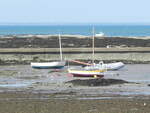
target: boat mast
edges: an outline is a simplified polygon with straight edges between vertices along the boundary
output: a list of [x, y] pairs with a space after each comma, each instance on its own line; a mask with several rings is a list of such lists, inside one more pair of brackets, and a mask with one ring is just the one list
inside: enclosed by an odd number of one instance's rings
[[94, 45], [95, 47], [94, 42], [95, 35], [94, 26], [93, 28], [93, 39], [92, 43], [93, 47], [92, 48], [93, 52], [92, 57], [92, 62], [94, 65]]
[[59, 32], [59, 42], [60, 54], [60, 59], [62, 62], [62, 52], [61, 41], [61, 37]]

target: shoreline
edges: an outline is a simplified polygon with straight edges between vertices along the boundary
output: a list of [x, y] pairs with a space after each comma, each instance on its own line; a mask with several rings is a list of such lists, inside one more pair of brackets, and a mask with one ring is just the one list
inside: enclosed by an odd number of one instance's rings
[[[53, 36], [45, 35], [47, 36], [39, 35], [30, 35], [27, 37], [26, 35], [21, 38], [20, 36], [11, 36], [8, 38], [6, 37], [0, 38], [0, 65], [11, 64], [30, 64], [30, 62], [45, 62], [58, 60], [60, 56], [59, 55], [59, 51], [58, 36]], [[109, 38], [111, 37], [96, 37], [95, 40], [95, 60], [98, 61], [104, 60], [102, 61], [109, 62], [122, 61], [125, 63], [129, 64], [134, 63], [144, 63], [149, 64], [150, 62], [150, 39], [141, 39], [135, 38], [115, 37]], [[62, 36], [62, 46], [63, 58], [66, 60], [79, 60], [88, 62], [93, 57], [91, 56], [92, 50], [92, 37], [88, 37], [74, 36], [70, 35], [68, 36]]]
[[[58, 34], [13, 34], [15, 35], [12, 34], [8, 35], [10, 34], [6, 35], [0, 35], [0, 38], [18, 38], [16, 37], [21, 38], [30, 38], [35, 37], [39, 38], [58, 37]], [[150, 36], [101, 36], [103, 37], [99, 36], [95, 36], [95, 38], [109, 38], [107, 37], [112, 38], [116, 38], [114, 37], [121, 38], [126, 38], [141, 39], [150, 39]], [[66, 38], [70, 37], [83, 38], [88, 38], [92, 36], [90, 35], [85, 35], [71, 34], [63, 34], [60, 36], [64, 37], [68, 37]]]
[[[47, 36], [39, 35], [29, 35], [21, 36], [12, 36], [12, 35], [8, 37], [0, 37], [0, 48], [58, 48], [59, 46], [58, 40], [58, 36], [56, 35], [45, 35]], [[106, 37], [95, 37], [95, 48], [125, 48], [132, 47], [130, 48], [139, 47], [150, 47], [150, 37], [145, 39], [145, 38], [140, 37], [134, 38], [136, 37], [110, 37], [104, 36]], [[61, 36], [62, 44], [62, 48], [91, 48], [92, 46], [92, 37], [90, 36], [86, 37], [88, 36], [72, 35], [63, 35], [65, 36]]]

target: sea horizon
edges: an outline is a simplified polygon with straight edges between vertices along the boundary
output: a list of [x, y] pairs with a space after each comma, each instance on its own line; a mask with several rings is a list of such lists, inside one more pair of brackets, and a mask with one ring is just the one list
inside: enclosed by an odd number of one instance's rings
[[88, 24], [84, 23], [80, 24], [48, 24], [44, 23], [38, 24], [23, 24], [19, 23], [21, 24], [0, 24], [0, 35], [29, 35], [27, 34], [36, 35], [54, 35], [59, 33], [63, 34], [76, 35], [82, 35], [91, 36], [92, 34], [92, 30], [93, 26], [95, 29], [95, 33], [99, 33], [102, 32], [107, 36], [144, 36], [150, 36], [150, 25], [146, 24], [134, 24], [136, 23], [128, 24], [120, 24], [122, 23], [114, 24], [99, 24], [94, 23]]

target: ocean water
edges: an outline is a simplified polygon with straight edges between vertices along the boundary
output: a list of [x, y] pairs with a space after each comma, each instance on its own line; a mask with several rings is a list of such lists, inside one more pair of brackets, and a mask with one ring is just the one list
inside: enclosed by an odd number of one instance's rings
[[[12, 35], [29, 34], [58, 34], [60, 32], [62, 34], [81, 35], [85, 35], [89, 36], [92, 35], [92, 25], [0, 25], [0, 35]], [[106, 36], [150, 36], [150, 25], [94, 25], [95, 31], [95, 33], [103, 32]]]

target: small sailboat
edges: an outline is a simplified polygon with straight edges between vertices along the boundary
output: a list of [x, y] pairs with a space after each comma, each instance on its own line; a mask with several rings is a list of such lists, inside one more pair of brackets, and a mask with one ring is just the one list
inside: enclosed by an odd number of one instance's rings
[[126, 65], [122, 62], [118, 62], [105, 64], [103, 61], [101, 61], [97, 64], [94, 63], [94, 41], [95, 37], [94, 26], [93, 29], [93, 36], [92, 45], [93, 45], [92, 49], [93, 53], [92, 54], [92, 64], [88, 64], [90, 65], [83, 67], [86, 69], [102, 69], [113, 70], [117, 70], [125, 66]]
[[104, 77], [104, 73], [103, 72], [107, 71], [105, 70], [92, 70], [78, 69], [68, 69], [68, 73], [72, 74], [74, 77]]
[[62, 52], [61, 41], [61, 37], [59, 33], [59, 41], [60, 55], [60, 61], [48, 62], [31, 62], [31, 66], [32, 68], [45, 69], [51, 68], [54, 69], [60, 69], [64, 67], [66, 63], [67, 62], [63, 60], [62, 56]]
[[66, 63], [65, 61], [57, 61], [53, 62], [42, 62], [38, 63], [32, 62], [31, 65], [32, 68], [43, 69], [49, 69], [47, 68], [56, 69], [60, 69], [64, 67]]
[[102, 61], [100, 61], [99, 64], [95, 64], [84, 67], [86, 70], [93, 69], [101, 69], [114, 70], [118, 70], [123, 67], [124, 67], [125, 64], [121, 62], [109, 63], [105, 63]]

